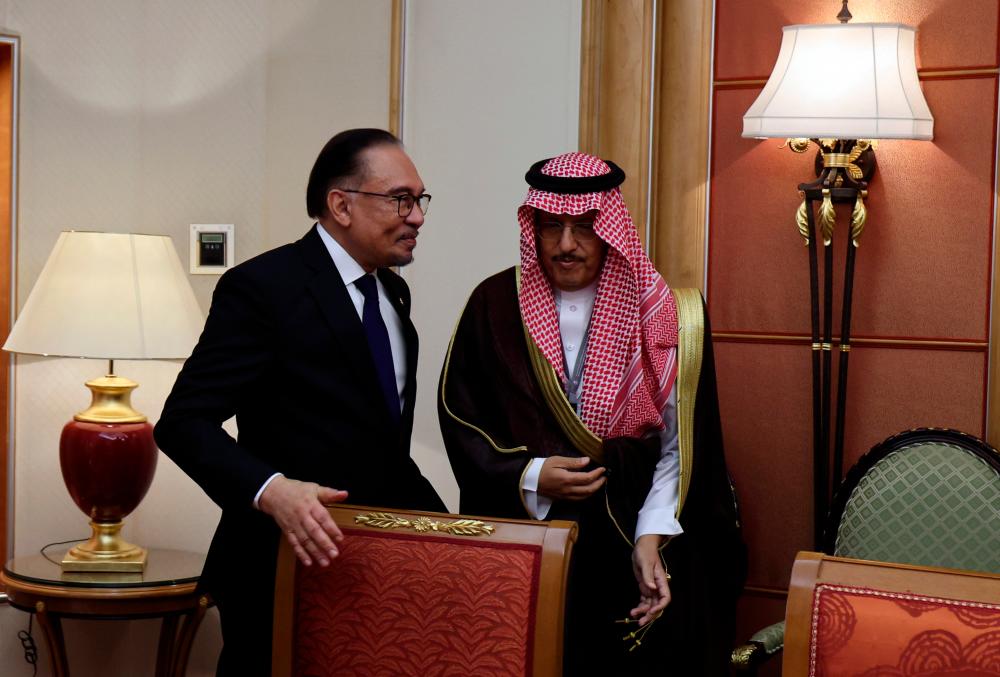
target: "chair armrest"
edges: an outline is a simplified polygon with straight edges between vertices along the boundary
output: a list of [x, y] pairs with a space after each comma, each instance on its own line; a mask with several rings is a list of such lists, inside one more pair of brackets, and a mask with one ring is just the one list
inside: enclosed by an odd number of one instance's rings
[[746, 643], [734, 649], [731, 655], [731, 664], [736, 670], [743, 671], [755, 670], [770, 658], [782, 650], [784, 643], [784, 636], [785, 622], [781, 621], [765, 628], [754, 634]]

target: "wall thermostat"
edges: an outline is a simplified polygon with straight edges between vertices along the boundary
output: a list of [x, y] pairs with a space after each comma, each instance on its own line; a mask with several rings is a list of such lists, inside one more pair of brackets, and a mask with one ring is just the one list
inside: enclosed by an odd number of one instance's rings
[[235, 262], [234, 224], [191, 224], [190, 243], [190, 274], [221, 274], [233, 266]]

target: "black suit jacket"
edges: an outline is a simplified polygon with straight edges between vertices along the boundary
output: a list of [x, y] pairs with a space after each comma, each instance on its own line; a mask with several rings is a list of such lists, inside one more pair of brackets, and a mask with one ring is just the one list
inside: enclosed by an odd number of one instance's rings
[[[154, 432], [158, 445], [224, 510], [203, 571], [202, 584], [225, 608], [242, 606], [243, 596], [253, 595], [253, 614], [262, 613], [269, 629], [274, 564], [280, 533], [273, 519], [252, 507], [253, 497], [273, 473], [349, 491], [351, 503], [442, 511], [446, 508], [408, 454], [416, 393], [417, 334], [409, 318], [410, 298], [406, 282], [388, 269], [377, 272], [402, 323], [407, 352], [407, 375], [402, 416], [398, 426], [391, 421], [360, 320], [343, 281], [315, 227], [299, 241], [271, 250], [230, 270], [219, 279], [201, 339], [179, 375]], [[220, 425], [235, 414], [239, 433], [236, 441]]]

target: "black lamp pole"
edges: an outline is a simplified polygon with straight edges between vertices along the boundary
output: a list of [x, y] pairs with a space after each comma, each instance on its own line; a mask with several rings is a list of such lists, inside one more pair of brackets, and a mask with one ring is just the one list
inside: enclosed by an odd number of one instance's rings
[[[842, 477], [847, 378], [849, 361], [851, 309], [856, 252], [868, 216], [864, 201], [867, 196], [868, 183], [876, 167], [870, 140], [855, 140], [812, 139], [820, 148], [816, 159], [818, 180], [798, 185], [803, 200], [796, 215], [797, 226], [809, 249], [811, 319], [812, 329], [814, 509], [814, 539], [817, 550], [823, 541], [822, 529], [831, 493]], [[839, 346], [838, 375], [832, 468], [830, 454], [832, 387], [833, 246], [836, 216], [835, 203], [853, 203], [850, 232], [847, 243]], [[818, 239], [823, 243], [823, 297], [820, 303]], [[811, 140], [799, 139], [789, 143], [794, 152], [805, 152]]]

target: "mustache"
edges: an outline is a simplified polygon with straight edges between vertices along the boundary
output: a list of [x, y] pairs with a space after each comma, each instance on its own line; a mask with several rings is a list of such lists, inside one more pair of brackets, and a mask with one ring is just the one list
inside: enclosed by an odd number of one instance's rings
[[585, 258], [570, 254], [561, 254], [553, 256], [551, 260], [554, 262], [564, 262], [568, 263], [577, 262], [583, 262]]

